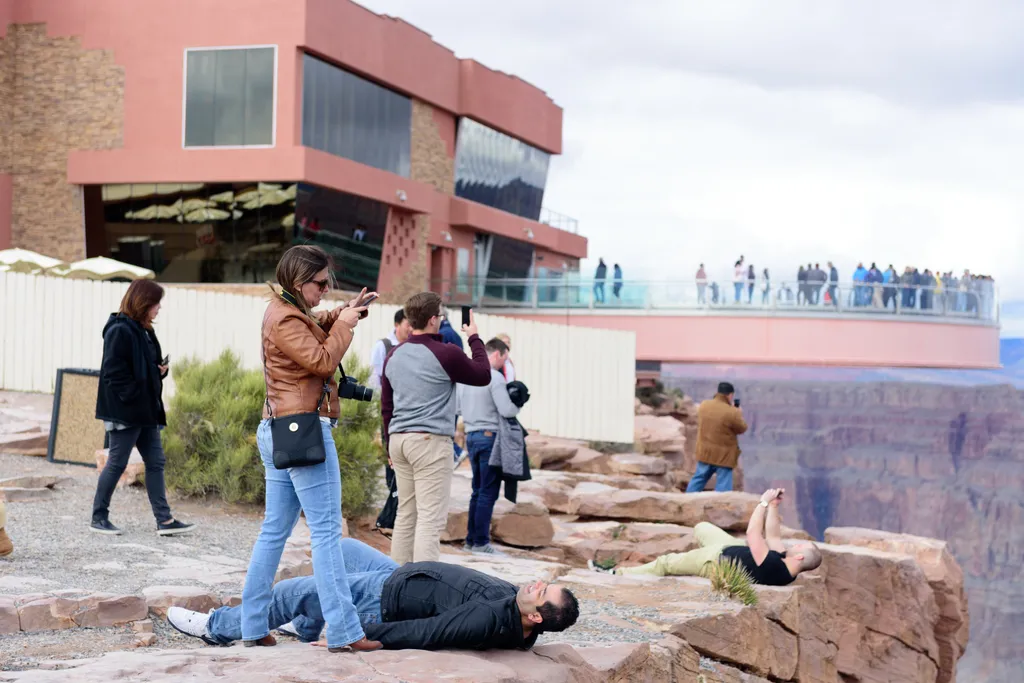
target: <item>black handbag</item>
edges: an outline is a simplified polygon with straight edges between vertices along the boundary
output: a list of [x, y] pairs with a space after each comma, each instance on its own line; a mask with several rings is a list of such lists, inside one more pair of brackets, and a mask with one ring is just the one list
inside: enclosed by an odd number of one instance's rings
[[[328, 393], [328, 386], [325, 381], [324, 391], [318, 404], [316, 412], [296, 414], [276, 419], [271, 413], [270, 422], [274, 465], [277, 470], [317, 465], [326, 462], [326, 451], [319, 411], [324, 398]], [[269, 399], [267, 405], [269, 411]]]
[[[269, 400], [269, 387], [267, 387], [266, 405], [270, 418], [273, 464], [278, 470], [317, 465], [326, 462], [326, 451], [319, 411], [324, 399], [330, 392], [328, 381], [326, 379], [315, 412], [295, 414], [275, 419]], [[264, 355], [264, 365], [265, 383], [267, 383], [266, 362]]]

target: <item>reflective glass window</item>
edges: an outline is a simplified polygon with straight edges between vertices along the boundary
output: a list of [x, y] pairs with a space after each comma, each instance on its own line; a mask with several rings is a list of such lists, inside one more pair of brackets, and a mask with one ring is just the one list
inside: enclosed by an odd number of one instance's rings
[[[492, 247], [487, 267], [487, 277], [486, 296], [497, 297], [510, 301], [526, 301], [529, 295], [529, 288], [519, 281], [531, 278], [533, 269], [534, 249], [531, 243], [491, 234]], [[508, 284], [508, 280], [512, 280], [512, 284]]]
[[470, 277], [470, 253], [468, 249], [462, 248], [457, 249], [457, 263], [456, 267], [457, 277], [457, 291], [460, 295], [469, 293]]
[[248, 146], [268, 146], [274, 144], [274, 81], [275, 47], [261, 47], [257, 48], [186, 50], [185, 107], [185, 128], [184, 143], [186, 147]]
[[303, 59], [303, 86], [302, 145], [406, 177], [410, 176], [411, 130], [411, 99], [307, 54]]
[[523, 142], [468, 118], [461, 118], [459, 124], [456, 149], [455, 180], [455, 192], [457, 196], [533, 220], [539, 219], [550, 159], [550, 155]]
[[274, 278], [277, 263], [286, 249], [297, 244], [316, 244], [328, 251], [335, 261], [335, 278], [343, 289], [376, 288], [380, 266], [388, 208], [385, 204], [304, 183], [260, 182], [256, 183], [180, 183], [104, 185], [96, 192], [90, 187], [86, 193], [87, 251], [90, 255], [101, 255], [153, 270], [160, 281], [183, 283], [264, 283]]

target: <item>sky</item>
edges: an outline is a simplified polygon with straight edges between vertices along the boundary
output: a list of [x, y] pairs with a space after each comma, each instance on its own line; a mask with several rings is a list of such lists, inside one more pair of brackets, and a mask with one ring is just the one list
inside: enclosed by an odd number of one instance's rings
[[584, 273], [591, 272], [598, 256], [621, 263], [627, 279], [690, 279], [702, 261], [711, 277], [727, 279], [740, 253], [759, 270], [769, 267], [775, 281], [794, 278], [797, 263], [834, 261], [845, 281], [859, 262], [992, 274], [998, 280], [1003, 300], [1024, 298], [1024, 107], [1024, 4], [1018, 0], [774, 0], [645, 0], [634, 2], [443, 0], [364, 0], [371, 10], [404, 18], [456, 53], [534, 83], [564, 108], [563, 155], [552, 160], [544, 205], [576, 218], [590, 245]]

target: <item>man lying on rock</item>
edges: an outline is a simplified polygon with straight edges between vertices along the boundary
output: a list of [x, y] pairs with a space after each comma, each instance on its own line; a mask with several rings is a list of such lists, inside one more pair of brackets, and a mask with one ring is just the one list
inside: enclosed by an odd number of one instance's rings
[[781, 518], [778, 508], [785, 489], [769, 489], [762, 496], [750, 519], [744, 540], [735, 538], [725, 531], [707, 522], [699, 522], [694, 529], [694, 535], [700, 547], [689, 552], [667, 554], [641, 566], [611, 570], [598, 567], [590, 560], [587, 566], [596, 571], [627, 575], [683, 576], [707, 576], [710, 569], [721, 560], [734, 560], [749, 573], [756, 584], [779, 586], [790, 584], [801, 572], [815, 570], [821, 564], [821, 552], [812, 542], [794, 542], [787, 548], [781, 537]]
[[[541, 632], [561, 632], [574, 624], [580, 614], [577, 599], [567, 587], [537, 581], [517, 589], [513, 584], [463, 566], [434, 561], [399, 565], [388, 556], [355, 539], [345, 538], [341, 542], [352, 600], [368, 639], [380, 641], [386, 649], [526, 649], [532, 647]], [[325, 647], [326, 641], [318, 639], [325, 624], [314, 579], [310, 576], [281, 581], [274, 586], [269, 616], [269, 627]], [[176, 630], [214, 645], [227, 645], [241, 638], [241, 606], [213, 610], [208, 615], [176, 607], [169, 608], [167, 619]], [[277, 644], [270, 634], [258, 643], [265, 645]], [[334, 653], [348, 648], [329, 648]]]

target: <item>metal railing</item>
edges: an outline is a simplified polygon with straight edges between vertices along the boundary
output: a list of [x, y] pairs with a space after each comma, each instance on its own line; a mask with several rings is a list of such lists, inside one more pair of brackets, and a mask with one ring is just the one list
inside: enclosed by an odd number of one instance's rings
[[563, 276], [538, 279], [519, 279], [507, 278], [444, 280], [432, 282], [432, 288], [453, 305], [469, 305], [493, 309], [589, 309], [607, 311], [703, 311], [729, 313], [801, 312], [824, 315], [871, 315], [924, 316], [999, 322], [998, 292], [992, 281], [973, 281], [965, 287], [950, 288], [931, 286], [846, 283], [842, 284], [815, 284], [748, 282], [647, 281], [627, 280], [623, 281], [583, 279], [570, 273]]
[[539, 222], [564, 231], [570, 232], [574, 234], [578, 234], [578, 220], [569, 216], [554, 211], [546, 207], [542, 207], [541, 210]]

